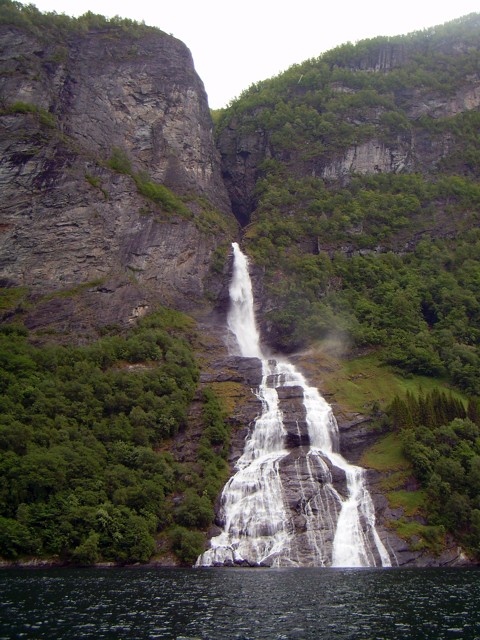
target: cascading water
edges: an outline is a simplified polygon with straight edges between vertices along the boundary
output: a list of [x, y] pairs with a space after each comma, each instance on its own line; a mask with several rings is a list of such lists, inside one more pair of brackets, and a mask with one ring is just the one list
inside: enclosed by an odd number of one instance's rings
[[[233, 243], [234, 265], [230, 291], [231, 305], [228, 317], [228, 325], [241, 356], [259, 358], [262, 362], [262, 380], [258, 392], [263, 409], [246, 441], [243, 454], [237, 462], [235, 475], [225, 485], [221, 497], [220, 518], [223, 524], [223, 532], [210, 540], [210, 548], [197, 559], [197, 566], [241, 564], [280, 566], [331, 566], [342, 567], [391, 566], [390, 558], [375, 528], [374, 508], [361, 468], [349, 464], [338, 452], [338, 428], [330, 407], [315, 387], [308, 386], [302, 374], [291, 363], [266, 358], [262, 351], [255, 321], [253, 296], [247, 260], [237, 244]], [[287, 428], [280, 397], [301, 396], [307, 434], [303, 434], [300, 418]], [[294, 455], [287, 447], [287, 437], [292, 437], [300, 443]], [[334, 486], [333, 475], [343, 480], [343, 494]]]

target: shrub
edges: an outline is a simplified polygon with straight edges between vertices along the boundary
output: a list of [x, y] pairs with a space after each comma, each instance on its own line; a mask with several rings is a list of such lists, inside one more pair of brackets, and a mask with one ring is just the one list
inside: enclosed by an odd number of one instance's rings
[[172, 545], [172, 548], [179, 559], [184, 563], [190, 565], [194, 564], [198, 556], [203, 552], [204, 538], [200, 532], [189, 530], [181, 526], [175, 526], [170, 532], [170, 537]]

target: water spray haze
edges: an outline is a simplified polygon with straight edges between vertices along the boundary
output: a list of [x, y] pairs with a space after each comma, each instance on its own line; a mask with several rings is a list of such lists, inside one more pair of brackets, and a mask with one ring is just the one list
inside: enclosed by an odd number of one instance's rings
[[230, 308], [227, 319], [227, 326], [234, 337], [239, 350], [238, 356], [251, 357], [263, 358], [260, 343], [260, 338], [255, 319], [254, 308], [254, 302], [251, 281], [249, 276], [248, 259], [241, 251], [238, 243], [232, 243], [234, 258], [232, 280], [229, 288], [230, 298]]

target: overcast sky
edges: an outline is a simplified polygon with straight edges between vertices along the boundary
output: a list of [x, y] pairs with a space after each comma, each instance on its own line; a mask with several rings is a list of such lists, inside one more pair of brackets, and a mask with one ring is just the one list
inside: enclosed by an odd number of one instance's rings
[[191, 50], [197, 71], [204, 82], [211, 108], [223, 107], [253, 83], [274, 76], [295, 63], [301, 62], [348, 41], [352, 42], [380, 35], [398, 35], [440, 24], [467, 14], [480, 11], [480, 0], [403, 0], [392, 2], [385, 0], [257, 0], [244, 0], [234, 3], [222, 0], [128, 0], [31, 0], [41, 10], [77, 16], [89, 10], [109, 17], [118, 15], [156, 26], [182, 40]]

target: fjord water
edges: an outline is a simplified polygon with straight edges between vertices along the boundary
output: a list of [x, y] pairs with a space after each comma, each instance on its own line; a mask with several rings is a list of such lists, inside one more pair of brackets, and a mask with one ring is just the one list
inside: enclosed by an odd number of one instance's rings
[[269, 569], [265, 568], [197, 569], [119, 569], [100, 569], [3, 570], [0, 574], [0, 640], [18, 638], [55, 640], [154, 639], [177, 640], [436, 640], [452, 639], [473, 640], [480, 637], [480, 572], [476, 569], [342, 569], [320, 568]]
[[[205, 566], [246, 563], [253, 565], [284, 566], [325, 566], [348, 567], [391, 566], [390, 557], [375, 528], [375, 512], [361, 468], [349, 464], [338, 452], [338, 427], [329, 405], [314, 387], [308, 385], [303, 375], [289, 362], [266, 358], [255, 322], [254, 303], [247, 259], [238, 245], [233, 243], [234, 259], [230, 293], [231, 302], [227, 323], [240, 356], [259, 358], [262, 362], [262, 380], [258, 392], [263, 410], [246, 442], [244, 451], [236, 465], [236, 472], [222, 491], [220, 516], [223, 521], [223, 532], [210, 540], [210, 548], [197, 559], [197, 566]], [[297, 471], [298, 483], [301, 489], [305, 533], [298, 537], [285, 501], [280, 463], [289, 453], [285, 446], [286, 432], [280, 407], [278, 390], [281, 386], [301, 388], [308, 429], [309, 448]], [[342, 497], [333, 485], [331, 468], [340, 469], [346, 476], [347, 497]], [[319, 473], [325, 480], [321, 485], [318, 481]], [[332, 528], [335, 532], [332, 544]]]

